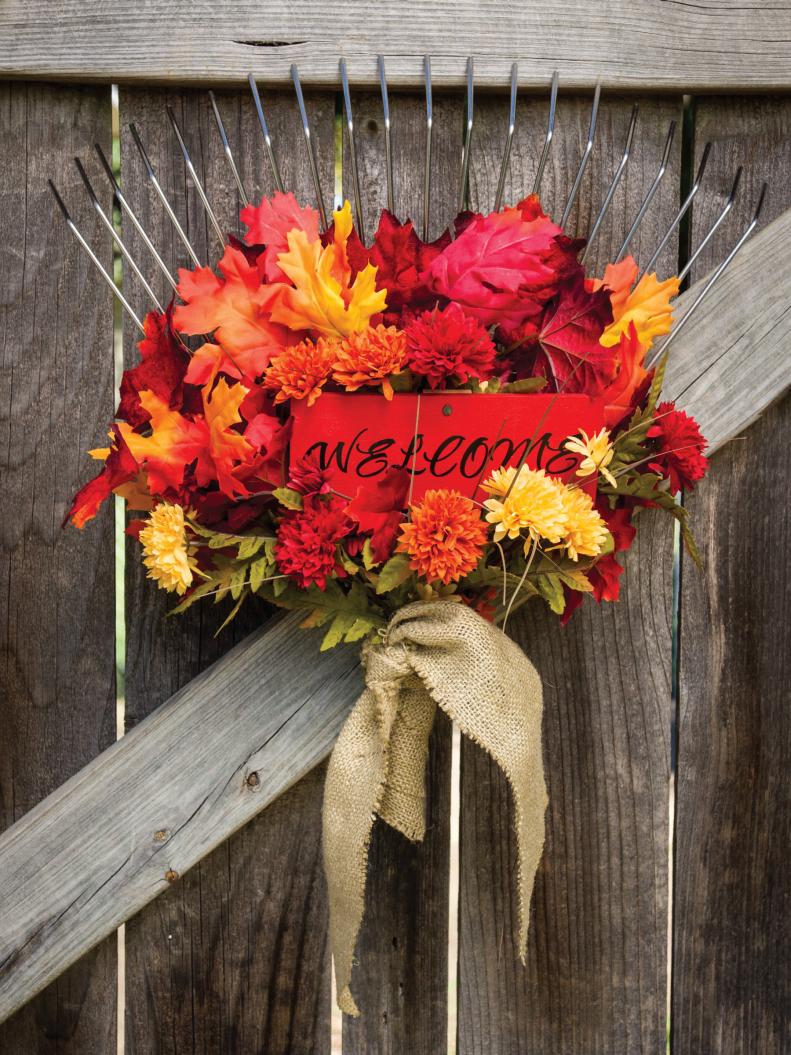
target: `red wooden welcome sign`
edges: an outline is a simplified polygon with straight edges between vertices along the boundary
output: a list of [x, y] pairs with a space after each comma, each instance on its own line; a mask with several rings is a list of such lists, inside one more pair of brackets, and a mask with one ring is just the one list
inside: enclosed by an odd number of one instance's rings
[[437, 393], [397, 393], [389, 403], [379, 394], [323, 393], [312, 407], [297, 403], [292, 410], [294, 421], [290, 455], [292, 462], [310, 454], [333, 474], [333, 482], [339, 491], [352, 497], [360, 486], [373, 481], [389, 468], [414, 469], [413, 499], [419, 498], [428, 488], [454, 488], [470, 497], [484, 469], [488, 473], [501, 465], [518, 464], [527, 451], [527, 464], [568, 480], [579, 463], [579, 457], [563, 450], [565, 439], [583, 429], [590, 433], [604, 427], [603, 405], [585, 395]]

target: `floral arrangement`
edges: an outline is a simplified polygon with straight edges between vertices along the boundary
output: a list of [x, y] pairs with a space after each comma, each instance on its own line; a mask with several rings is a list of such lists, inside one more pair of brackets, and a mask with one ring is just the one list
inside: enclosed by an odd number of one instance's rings
[[[139, 539], [149, 578], [180, 597], [177, 613], [203, 597], [234, 600], [228, 620], [251, 593], [286, 608], [305, 609], [307, 626], [328, 624], [323, 647], [373, 636], [408, 601], [448, 596], [500, 624], [529, 597], [542, 597], [565, 623], [586, 593], [599, 602], [618, 599], [621, 555], [632, 544], [638, 510], [658, 506], [676, 517], [692, 547], [678, 490], [693, 487], [706, 471], [705, 442], [694, 420], [659, 397], [664, 363], [650, 371], [644, 361], [655, 339], [670, 330], [678, 280], [641, 275], [632, 257], [606, 267], [601, 278], [588, 277], [578, 259], [581, 247], [544, 214], [535, 196], [491, 215], [462, 214], [439, 240], [423, 244], [411, 225], [384, 211], [371, 247], [363, 246], [353, 227], [349, 203], [335, 212], [330, 230], [320, 232], [317, 211], [300, 206], [292, 194], [279, 194], [243, 209], [244, 242], [231, 237], [217, 268], [179, 271], [178, 303], [146, 317], [139, 364], [123, 373], [120, 403], [107, 448], [90, 453], [104, 463], [100, 474], [77, 493], [68, 516], [81, 528], [112, 492], [141, 514], [127, 529]], [[526, 413], [539, 398], [545, 417], [557, 402], [582, 396], [599, 428], [572, 427], [558, 447], [563, 471], [553, 472], [534, 464], [540, 426], [507, 465], [496, 453], [507, 448], [492, 436], [469, 487], [424, 486], [420, 458], [420, 394], [473, 393], [476, 420], [498, 427], [488, 409], [495, 393]], [[349, 414], [362, 393], [378, 397], [375, 412], [384, 418], [406, 394], [419, 395], [413, 433], [399, 450], [400, 464], [383, 464], [377, 477], [338, 481], [315, 444], [302, 458], [288, 457], [296, 423], [334, 393], [343, 393]]]

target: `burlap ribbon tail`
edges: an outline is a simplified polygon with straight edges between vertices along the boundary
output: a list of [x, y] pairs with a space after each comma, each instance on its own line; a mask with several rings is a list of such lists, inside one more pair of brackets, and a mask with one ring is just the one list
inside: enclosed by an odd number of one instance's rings
[[338, 1006], [351, 1016], [359, 1013], [349, 988], [356, 942], [363, 916], [368, 850], [373, 824], [377, 816], [411, 840], [421, 841], [425, 832], [425, 776], [429, 737], [438, 706], [457, 724], [462, 733], [484, 748], [504, 772], [512, 791], [518, 854], [518, 948], [524, 961], [532, 885], [543, 848], [546, 796], [541, 749], [542, 688], [538, 673], [519, 647], [500, 631], [463, 604], [446, 601], [410, 604], [395, 614], [387, 628], [383, 643], [365, 647], [366, 687], [345, 722], [330, 759], [325, 788], [323, 812], [323, 853], [329, 893], [331, 947], [335, 964]]

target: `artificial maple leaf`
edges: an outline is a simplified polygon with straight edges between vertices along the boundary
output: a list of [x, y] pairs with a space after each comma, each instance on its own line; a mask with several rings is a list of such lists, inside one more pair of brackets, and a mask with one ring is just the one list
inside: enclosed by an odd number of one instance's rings
[[172, 328], [172, 305], [164, 314], [154, 311], [147, 313], [144, 322], [145, 337], [138, 344], [141, 360], [138, 365], [123, 372], [120, 387], [120, 400], [117, 416], [135, 427], [147, 422], [148, 417], [140, 404], [139, 395], [141, 390], [153, 391], [169, 405], [174, 406], [181, 401], [182, 384], [190, 359], [188, 351], [178, 339]]
[[249, 390], [242, 384], [228, 385], [224, 378], [220, 378], [212, 390], [205, 388], [203, 394], [205, 421], [208, 433], [208, 443], [199, 455], [195, 472], [198, 486], [206, 486], [216, 480], [221, 491], [230, 497], [247, 496], [250, 492], [234, 475], [234, 468], [251, 459], [255, 452], [254, 448], [245, 436], [233, 427], [243, 421], [239, 409]]
[[315, 209], [301, 207], [293, 194], [276, 191], [271, 198], [263, 198], [258, 206], [249, 204], [241, 211], [240, 219], [248, 228], [244, 241], [251, 246], [261, 244], [266, 246], [263, 256], [263, 269], [267, 282], [284, 282], [286, 278], [277, 261], [277, 257], [288, 249], [287, 232], [297, 229], [304, 231], [310, 242], [319, 241], [319, 215]]
[[110, 447], [90, 452], [94, 456], [105, 462], [99, 474], [83, 486], [74, 497], [71, 506], [64, 519], [64, 524], [70, 519], [77, 528], [82, 528], [88, 522], [95, 517], [102, 504], [114, 490], [136, 479], [139, 472], [139, 467], [120, 433], [118, 425], [113, 424], [109, 433], [111, 441]]
[[620, 335], [615, 376], [600, 393], [605, 405], [605, 423], [610, 430], [620, 424], [641, 402], [647, 388], [653, 377], [653, 371], [646, 371], [643, 366], [646, 350], [638, 339], [635, 325], [631, 322], [626, 331]]
[[210, 268], [200, 267], [193, 271], [179, 269], [178, 293], [186, 303], [176, 306], [173, 316], [174, 325], [181, 331], [190, 334], [213, 333], [216, 341], [244, 377], [254, 379], [262, 375], [271, 357], [293, 340], [293, 335], [271, 321], [267, 307], [273, 286], [263, 285], [258, 265], [251, 265], [240, 250], [228, 245], [218, 265], [223, 277], [218, 277]]
[[638, 267], [633, 257], [628, 256], [619, 262], [607, 265], [602, 280], [593, 279], [586, 282], [586, 287], [593, 291], [605, 288], [609, 291], [614, 320], [619, 319], [623, 313], [630, 292], [638, 274]]
[[403, 521], [410, 479], [410, 475], [406, 470], [390, 469], [373, 483], [359, 489], [345, 511], [357, 524], [361, 533], [370, 534], [372, 557], [377, 564], [387, 560], [392, 554], [399, 528]]
[[423, 274], [438, 255], [450, 242], [450, 234], [446, 231], [435, 242], [425, 243], [420, 240], [411, 221], [400, 223], [391, 212], [383, 210], [371, 248], [365, 247], [354, 231], [348, 240], [348, 257], [354, 271], [359, 272], [369, 263], [377, 267], [376, 286], [386, 291], [388, 305], [382, 320], [387, 324], [398, 324], [404, 311], [416, 312], [433, 306], [437, 297], [426, 284]]
[[612, 346], [618, 343], [622, 333], [626, 331], [631, 323], [635, 325], [637, 336], [641, 344], [647, 349], [651, 346], [655, 337], [669, 332], [673, 320], [670, 300], [679, 293], [679, 280], [675, 276], [660, 283], [654, 273], [644, 275], [622, 303], [619, 297], [619, 308], [617, 312], [614, 305], [612, 325], [608, 326], [600, 341], [606, 346]]
[[310, 329], [315, 335], [344, 336], [367, 329], [372, 316], [384, 310], [386, 303], [386, 291], [376, 291], [376, 267], [368, 263], [352, 280], [346, 245], [352, 230], [351, 209], [347, 201], [343, 208], [335, 211], [332, 241], [324, 247], [317, 241], [310, 241], [303, 230], [289, 231], [288, 236], [288, 251], [279, 255], [278, 264], [294, 285], [276, 283], [266, 287], [269, 295], [268, 303], [273, 321], [297, 330]]
[[141, 391], [139, 395], [141, 405], [150, 418], [151, 434], [147, 436], [141, 435], [125, 422], [118, 423], [118, 428], [134, 460], [146, 470], [149, 489], [153, 495], [162, 495], [170, 489], [178, 489], [183, 481], [186, 467], [204, 453], [207, 440], [206, 422], [194, 422], [169, 407], [165, 401], [151, 391]]
[[[576, 257], [579, 244], [564, 237], [561, 229], [539, 210], [533, 219], [523, 219], [521, 204], [515, 208], [474, 219], [458, 237], [435, 257], [422, 277], [435, 294], [458, 303], [466, 313], [474, 316], [486, 325], [498, 324], [506, 329], [512, 329], [540, 314], [547, 301], [556, 293], [560, 282], [580, 270]], [[525, 206], [527, 216], [534, 214]]]
[[217, 376], [221, 373], [236, 380], [242, 380], [242, 372], [220, 346], [211, 342], [205, 342], [192, 354], [184, 379], [187, 383], [198, 386], [212, 385]]
[[580, 275], [562, 285], [558, 296], [550, 303], [537, 323], [528, 323], [508, 338], [509, 343], [521, 342], [521, 348], [515, 359], [517, 374], [521, 376], [546, 376], [557, 390], [595, 394], [611, 380], [615, 372], [615, 354], [600, 344], [600, 338], [605, 326], [612, 320], [609, 296], [606, 291], [591, 292], [586, 289]]

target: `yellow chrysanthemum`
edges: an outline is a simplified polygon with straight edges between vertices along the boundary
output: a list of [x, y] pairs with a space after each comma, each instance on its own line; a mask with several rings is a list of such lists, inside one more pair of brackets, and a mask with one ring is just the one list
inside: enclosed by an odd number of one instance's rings
[[613, 487], [617, 486], [616, 480], [607, 467], [612, 460], [614, 453], [609, 437], [611, 433], [604, 427], [598, 432], [589, 437], [584, 430], [580, 430], [579, 436], [570, 437], [564, 445], [565, 449], [581, 456], [582, 460], [576, 471], [577, 476], [589, 476], [600, 472]]
[[517, 539], [524, 530], [533, 541], [543, 538], [553, 543], [559, 542], [565, 534], [567, 521], [562, 488], [542, 470], [533, 470], [523, 465], [518, 473], [514, 467], [496, 470], [481, 486], [487, 493], [499, 496], [488, 499], [483, 504], [487, 510], [486, 521], [494, 525], [494, 540], [499, 541], [505, 537]]
[[564, 541], [569, 557], [576, 562], [580, 556], [598, 556], [607, 538], [608, 530], [604, 521], [596, 509], [590, 496], [579, 487], [563, 487], [564, 503], [567, 516], [567, 525]]
[[189, 553], [183, 509], [179, 506], [160, 502], [149, 515], [146, 526], [140, 531], [139, 538], [143, 548], [144, 563], [148, 570], [148, 577], [156, 581], [160, 588], [183, 595], [191, 584], [196, 566]]

